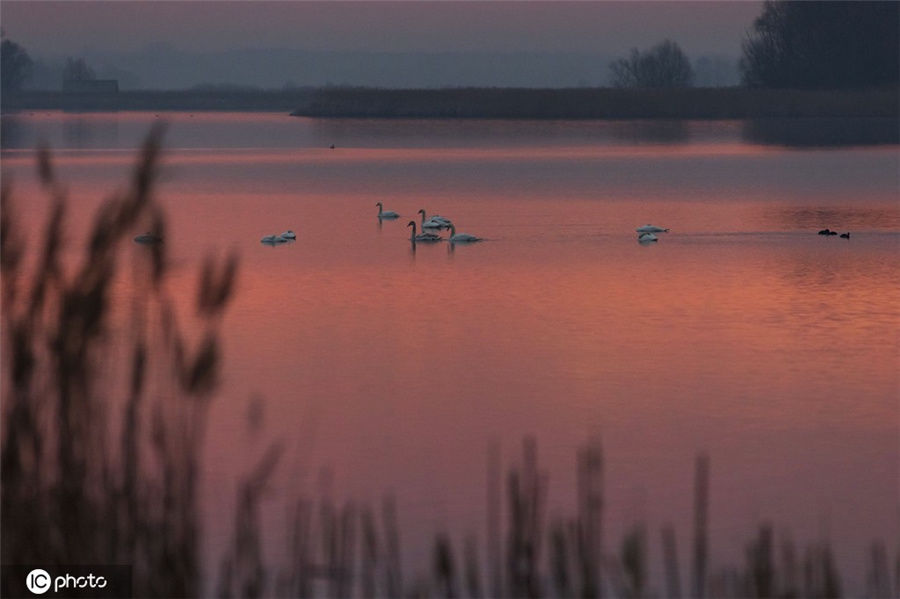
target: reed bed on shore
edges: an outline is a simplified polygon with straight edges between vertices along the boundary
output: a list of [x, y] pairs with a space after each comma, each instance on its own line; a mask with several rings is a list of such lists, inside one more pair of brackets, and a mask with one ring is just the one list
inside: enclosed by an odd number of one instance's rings
[[622, 89], [618, 88], [573, 88], [551, 89], [503, 88], [389, 89], [351, 87], [333, 87], [314, 90], [306, 102], [291, 113], [296, 116], [323, 117], [400, 118], [591, 119], [624, 119], [647, 118], [678, 119], [745, 119], [787, 117], [798, 118], [831, 117], [898, 117], [898, 89], [842, 90], [803, 90], [731, 88]]

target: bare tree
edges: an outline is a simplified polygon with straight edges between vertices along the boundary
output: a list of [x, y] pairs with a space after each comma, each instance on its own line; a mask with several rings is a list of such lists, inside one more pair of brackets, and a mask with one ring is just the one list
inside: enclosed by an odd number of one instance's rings
[[634, 47], [628, 58], [620, 58], [610, 64], [613, 86], [618, 87], [645, 88], [664, 88], [687, 87], [692, 85], [694, 74], [689, 60], [676, 42], [665, 40], [643, 53]]

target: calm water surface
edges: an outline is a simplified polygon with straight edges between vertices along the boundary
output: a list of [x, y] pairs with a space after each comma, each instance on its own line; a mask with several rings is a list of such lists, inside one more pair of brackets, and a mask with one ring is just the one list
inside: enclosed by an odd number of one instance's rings
[[[650, 524], [650, 568], [659, 572], [658, 525], [674, 522], [683, 552], [689, 546], [693, 457], [701, 449], [711, 455], [711, 528], [714, 564], [743, 562], [744, 542], [764, 518], [802, 542], [831, 538], [848, 583], [863, 584], [865, 547], [875, 538], [898, 539], [898, 399], [900, 395], [900, 206], [898, 202], [898, 146], [785, 147], [770, 143], [740, 122], [652, 123], [310, 120], [271, 114], [161, 114], [169, 123], [162, 198], [170, 213], [168, 244], [176, 266], [171, 288], [186, 308], [192, 304], [196, 267], [207, 252], [238, 249], [243, 260], [238, 294], [225, 322], [226, 379], [212, 413], [205, 482], [207, 541], [216, 552], [230, 538], [236, 480], [259, 456], [267, 439], [283, 439], [290, 448], [275, 477], [266, 516], [274, 551], [290, 499], [300, 494], [376, 501], [387, 491], [397, 495], [406, 561], [425, 566], [433, 532], [450, 528], [457, 543], [470, 531], [484, 538], [486, 446], [498, 439], [506, 463], [518, 460], [522, 436], [533, 433], [550, 480], [549, 514], [574, 514], [575, 450], [593, 433], [604, 439], [608, 546], [638, 519]], [[98, 200], [125, 181], [135, 148], [157, 116], [148, 113], [75, 115], [38, 113], [3, 117], [3, 177], [11, 177], [29, 231], [36, 231], [47, 204], [33, 179], [34, 147], [42, 139], [54, 147], [60, 178], [68, 184], [73, 206], [69, 252], [76, 256]], [[473, 246], [410, 245], [406, 225], [420, 207], [452, 218], [460, 230], [488, 239]], [[246, 419], [252, 396], [265, 398], [263, 437], [247, 433]], [[633, 229], [648, 222], [672, 228], [655, 245], [639, 246]], [[290, 228], [298, 232], [297, 242], [274, 248], [259, 244], [260, 237]], [[378, 224], [374, 203], [380, 201], [404, 218]], [[850, 240], [817, 236], [824, 226], [852, 233]]]

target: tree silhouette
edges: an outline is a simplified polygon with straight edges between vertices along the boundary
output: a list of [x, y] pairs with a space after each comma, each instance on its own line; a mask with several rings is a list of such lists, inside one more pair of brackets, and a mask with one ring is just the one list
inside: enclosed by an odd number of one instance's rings
[[645, 52], [640, 52], [637, 48], [632, 49], [628, 58], [620, 58], [610, 64], [613, 86], [618, 87], [645, 88], [671, 88], [691, 86], [694, 74], [690, 62], [676, 42], [665, 40]]
[[897, 85], [900, 68], [898, 64], [898, 32], [900, 28], [900, 2], [842, 1], [791, 2], [783, 0], [767, 0], [743, 44], [743, 57], [740, 64], [744, 84], [753, 87], [838, 89]]
[[15, 91], [21, 88], [30, 75], [33, 64], [32, 60], [24, 49], [18, 44], [5, 38], [0, 45], [0, 57], [2, 57], [0, 68], [0, 80], [2, 80], [2, 91], [5, 92]]
[[96, 75], [92, 68], [87, 65], [86, 61], [82, 58], [74, 59], [69, 56], [66, 60], [66, 64], [63, 70], [63, 81], [79, 81], [92, 80], [96, 79]]

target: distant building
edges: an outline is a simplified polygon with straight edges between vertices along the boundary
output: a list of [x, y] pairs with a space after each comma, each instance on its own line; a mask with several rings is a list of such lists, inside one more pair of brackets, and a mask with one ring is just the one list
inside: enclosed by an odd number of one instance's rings
[[67, 93], [90, 94], [106, 95], [107, 94], [117, 94], [119, 90], [118, 80], [114, 79], [67, 79], [63, 81], [63, 91]]

